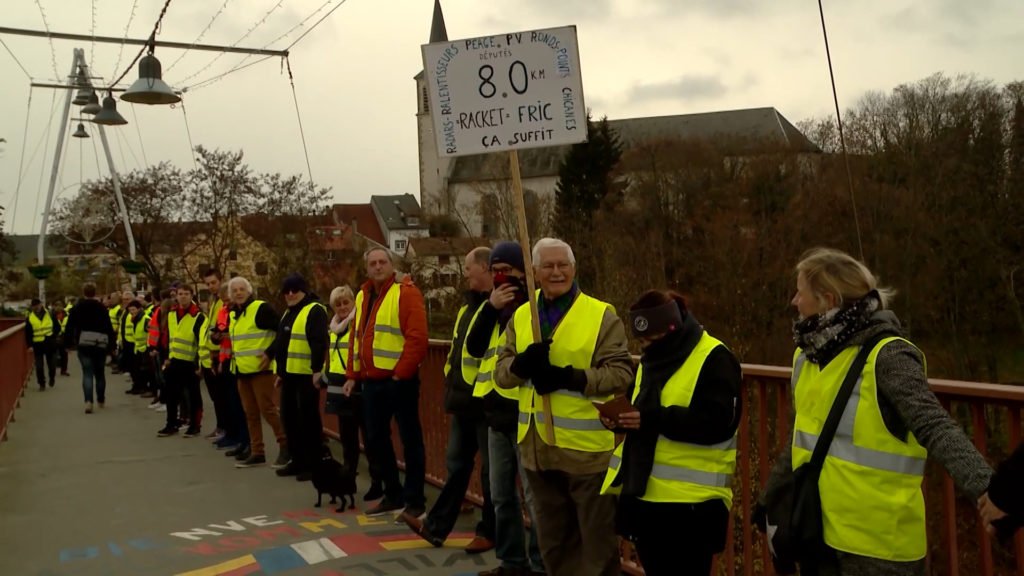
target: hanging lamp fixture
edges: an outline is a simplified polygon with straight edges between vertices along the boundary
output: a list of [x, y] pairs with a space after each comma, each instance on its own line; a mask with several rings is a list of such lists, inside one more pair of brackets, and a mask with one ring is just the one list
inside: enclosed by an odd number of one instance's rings
[[154, 55], [154, 45], [150, 44], [148, 52], [139, 62], [139, 78], [120, 96], [121, 100], [133, 103], [153, 105], [164, 104], [174, 104], [180, 102], [181, 98], [162, 80], [162, 65]]
[[123, 125], [127, 124], [126, 118], [119, 114], [116, 108], [116, 101], [109, 92], [103, 100], [101, 111], [95, 115], [92, 121], [97, 124], [104, 125]]

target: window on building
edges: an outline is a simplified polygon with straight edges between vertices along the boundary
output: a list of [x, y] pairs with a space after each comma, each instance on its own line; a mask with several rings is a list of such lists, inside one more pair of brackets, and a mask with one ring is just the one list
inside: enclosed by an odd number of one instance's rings
[[429, 99], [429, 95], [427, 87], [424, 82], [421, 94], [421, 113], [426, 114], [430, 112]]
[[499, 224], [499, 217], [498, 200], [495, 194], [491, 193], [481, 195], [479, 204], [481, 225], [481, 236], [489, 238], [500, 235]]
[[439, 265], [442, 266], [446, 266], [450, 265], [451, 259], [449, 255], [442, 255], [438, 257]]
[[394, 243], [394, 250], [397, 252], [402, 252], [406, 250], [408, 243], [408, 239], [396, 239]]

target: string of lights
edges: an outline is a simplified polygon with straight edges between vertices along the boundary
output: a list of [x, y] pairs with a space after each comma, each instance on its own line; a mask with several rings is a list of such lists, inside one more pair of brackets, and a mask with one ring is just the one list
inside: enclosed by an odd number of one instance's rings
[[[278, 0], [278, 2], [272, 7], [252, 26], [237, 40], [229, 46], [232, 48], [236, 47], [239, 43], [243, 41], [258, 28], [263, 25], [272, 14], [283, 5], [284, 0]], [[207, 70], [227, 52], [221, 52], [214, 57], [204, 66], [192, 74], [179, 81], [179, 84], [184, 84]]]
[[[125, 27], [123, 39], [127, 39], [130, 27], [136, 15], [138, 0], [133, 0], [130, 13], [129, 18]], [[123, 55], [125, 43], [122, 43], [119, 50], [117, 60], [113, 71], [110, 76], [112, 77], [120, 69], [120, 65]]]
[[[120, 75], [110, 83], [110, 87], [116, 86], [132, 69], [145, 52], [147, 48], [152, 48], [152, 44], [148, 45], [144, 45], [139, 51], [134, 58]], [[166, 0], [166, 1], [154, 25], [153, 30], [149, 37], [151, 41], [155, 38], [163, 19], [172, 0]]]
[[197, 36], [190, 47], [182, 52], [172, 63], [165, 68], [164, 72], [169, 72], [174, 68], [177, 63], [181, 61], [188, 52], [198, 43], [202, 40], [205, 35], [210, 29], [214, 23], [223, 12], [231, 0], [224, 0], [223, 4], [219, 8], [204, 28]]
[[[55, 79], [59, 82], [63, 79], [57, 68], [56, 59], [56, 54], [52, 38], [49, 38], [49, 44], [51, 52], [51, 62], [53, 69]], [[40, 0], [34, 0], [40, 13], [45, 30], [49, 34], [50, 30], [45, 10]]]

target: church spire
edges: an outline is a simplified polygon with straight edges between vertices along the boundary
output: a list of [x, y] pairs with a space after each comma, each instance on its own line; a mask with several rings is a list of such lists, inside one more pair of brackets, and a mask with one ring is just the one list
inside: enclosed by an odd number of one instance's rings
[[440, 0], [435, 0], [429, 42], [432, 43], [448, 41], [447, 33], [441, 6], [440, 4]]

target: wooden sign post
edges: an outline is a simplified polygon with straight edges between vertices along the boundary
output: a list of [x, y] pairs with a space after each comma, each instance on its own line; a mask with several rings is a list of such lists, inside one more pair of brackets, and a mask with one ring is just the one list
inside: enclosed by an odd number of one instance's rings
[[[423, 45], [422, 50], [432, 116], [439, 154], [446, 157], [491, 153], [508, 152], [513, 194], [516, 206], [519, 238], [523, 253], [532, 322], [532, 343], [541, 341], [531, 246], [522, 187], [518, 150], [580, 143], [587, 140], [586, 108], [584, 104], [576, 28], [565, 27], [503, 34]], [[547, 444], [554, 444], [554, 429], [549, 395], [543, 395], [542, 400]]]

